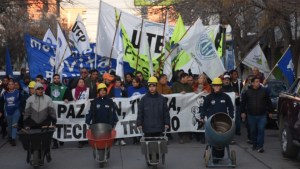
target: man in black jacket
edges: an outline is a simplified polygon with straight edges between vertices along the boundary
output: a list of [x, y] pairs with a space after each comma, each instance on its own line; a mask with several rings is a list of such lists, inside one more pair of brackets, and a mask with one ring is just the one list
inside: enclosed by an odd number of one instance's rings
[[253, 145], [252, 149], [255, 150], [260, 153], [264, 152], [263, 146], [264, 144], [264, 131], [266, 123], [266, 113], [269, 113], [270, 116], [273, 110], [272, 107], [272, 103], [270, 98], [268, 94], [264, 88], [260, 86], [260, 80], [258, 77], [254, 77], [251, 81], [252, 86], [248, 87], [250, 88], [242, 94], [242, 101], [241, 105], [242, 119], [245, 119], [247, 113], [247, 116], [248, 122], [250, 129], [250, 136], [253, 143]]
[[138, 108], [137, 124], [138, 128], [143, 130], [145, 137], [154, 137], [161, 136], [165, 129], [168, 129], [170, 126], [170, 119], [169, 110], [167, 105], [167, 101], [163, 96], [158, 93], [156, 89], [158, 81], [156, 77], [150, 77], [148, 81], [148, 89], [149, 89], [148, 93], [144, 95], [139, 103]]

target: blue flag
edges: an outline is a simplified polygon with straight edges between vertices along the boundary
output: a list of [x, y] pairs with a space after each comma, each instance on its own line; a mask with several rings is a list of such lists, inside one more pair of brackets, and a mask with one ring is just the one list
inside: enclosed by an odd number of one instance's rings
[[[40, 74], [49, 79], [53, 76], [53, 71], [55, 63], [55, 52], [56, 46], [50, 44], [31, 36], [27, 34], [25, 37], [25, 45], [27, 53], [29, 68], [30, 75], [33, 79]], [[94, 51], [83, 55], [76, 51], [72, 49], [73, 54], [64, 61], [63, 76], [65, 78], [69, 78], [79, 76], [81, 68], [85, 67], [89, 70], [94, 69], [94, 65], [95, 55]], [[97, 70], [101, 72], [108, 72], [114, 70], [115, 72], [116, 63], [116, 59], [112, 59], [111, 62], [112, 65], [110, 69], [107, 65], [108, 58], [97, 56]], [[135, 71], [130, 68], [129, 64], [126, 62], [124, 65], [124, 73]], [[95, 49], [95, 44], [91, 44], [91, 49]]]
[[9, 50], [7, 46], [6, 49], [6, 56], [5, 54], [6, 57], [5, 59], [6, 67], [5, 71], [6, 69], [6, 75], [10, 75], [8, 76], [13, 77], [13, 72], [11, 63]]
[[282, 57], [279, 63], [278, 62], [278, 66], [281, 70], [285, 76], [288, 80], [290, 84], [290, 85], [294, 82], [295, 78], [294, 67], [292, 59], [292, 53], [290, 47]]

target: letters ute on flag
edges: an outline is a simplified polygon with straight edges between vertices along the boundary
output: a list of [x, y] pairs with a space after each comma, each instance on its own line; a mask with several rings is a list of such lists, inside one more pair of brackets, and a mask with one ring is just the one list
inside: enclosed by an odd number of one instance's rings
[[280, 61], [278, 62], [278, 66], [282, 72], [288, 80], [290, 85], [294, 82], [295, 78], [294, 65], [292, 59], [292, 52], [290, 46], [289, 48], [282, 57]]
[[[122, 34], [124, 53], [124, 60], [126, 60], [132, 68], [136, 69], [136, 71], [141, 71], [146, 78], [150, 77], [149, 76], [149, 61], [147, 56], [143, 55], [142, 54], [138, 55], [138, 51], [134, 48], [128, 36], [124, 27], [125, 26], [121, 26], [122, 30]], [[153, 69], [157, 69], [158, 64], [152, 63], [155, 64]]]
[[225, 72], [225, 69], [223, 64], [219, 57], [218, 58], [217, 52], [213, 43], [211, 39], [206, 32], [201, 20], [199, 18], [195, 23], [190, 29], [190, 30], [185, 36], [179, 43], [180, 46], [190, 55], [200, 64], [201, 70], [207, 74], [210, 79], [212, 79], [219, 76]]

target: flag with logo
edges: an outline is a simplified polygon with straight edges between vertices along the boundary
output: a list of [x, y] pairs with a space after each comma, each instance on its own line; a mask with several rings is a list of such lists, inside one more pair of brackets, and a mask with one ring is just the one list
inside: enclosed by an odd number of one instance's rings
[[71, 57], [71, 51], [68, 45], [67, 41], [59, 24], [57, 22], [57, 44], [55, 60], [55, 73], [61, 74], [64, 67], [64, 63], [63, 63], [65, 59], [67, 59], [70, 55]]
[[279, 61], [277, 65], [288, 80], [290, 85], [294, 82], [295, 78], [294, 65], [292, 59], [292, 52], [290, 46], [288, 49], [282, 57], [280, 61]]
[[73, 26], [69, 34], [69, 38], [73, 46], [75, 46], [79, 52], [80, 53], [88, 53], [86, 52], [90, 51], [90, 44], [88, 35], [84, 24], [82, 19], [80, 15], [78, 14], [76, 21]]
[[225, 72], [225, 69], [223, 64], [219, 57], [218, 58], [217, 52], [213, 43], [211, 39], [205, 30], [201, 20], [199, 18], [195, 23], [190, 29], [190, 30], [185, 36], [179, 43], [180, 46], [190, 55], [197, 61], [200, 66], [202, 71], [206, 73], [208, 77], [212, 79], [217, 77]]
[[245, 65], [251, 68], [256, 67], [262, 72], [265, 74], [269, 74], [270, 73], [270, 69], [265, 56], [259, 44], [257, 44], [248, 54], [242, 62]]
[[6, 75], [9, 75], [11, 78], [13, 76], [13, 72], [11, 62], [9, 49], [10, 48], [6, 47], [5, 62], [6, 66], [5, 71], [6, 71]]
[[52, 32], [50, 28], [48, 28], [48, 29], [44, 36], [43, 41], [44, 42], [46, 42], [52, 45], [57, 45], [56, 39]]

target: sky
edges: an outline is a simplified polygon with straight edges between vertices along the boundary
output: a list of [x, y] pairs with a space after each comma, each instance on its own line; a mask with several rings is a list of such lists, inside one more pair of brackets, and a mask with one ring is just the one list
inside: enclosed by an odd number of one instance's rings
[[[87, 10], [86, 17], [85, 25], [87, 29], [88, 34], [92, 43], [96, 41], [97, 27], [98, 18], [99, 8], [99, 4], [100, 0], [73, 0], [74, 2], [86, 7]], [[133, 13], [134, 11], [134, 4], [133, 6], [134, 0], [101, 0], [113, 6], [114, 6], [130, 13]]]

